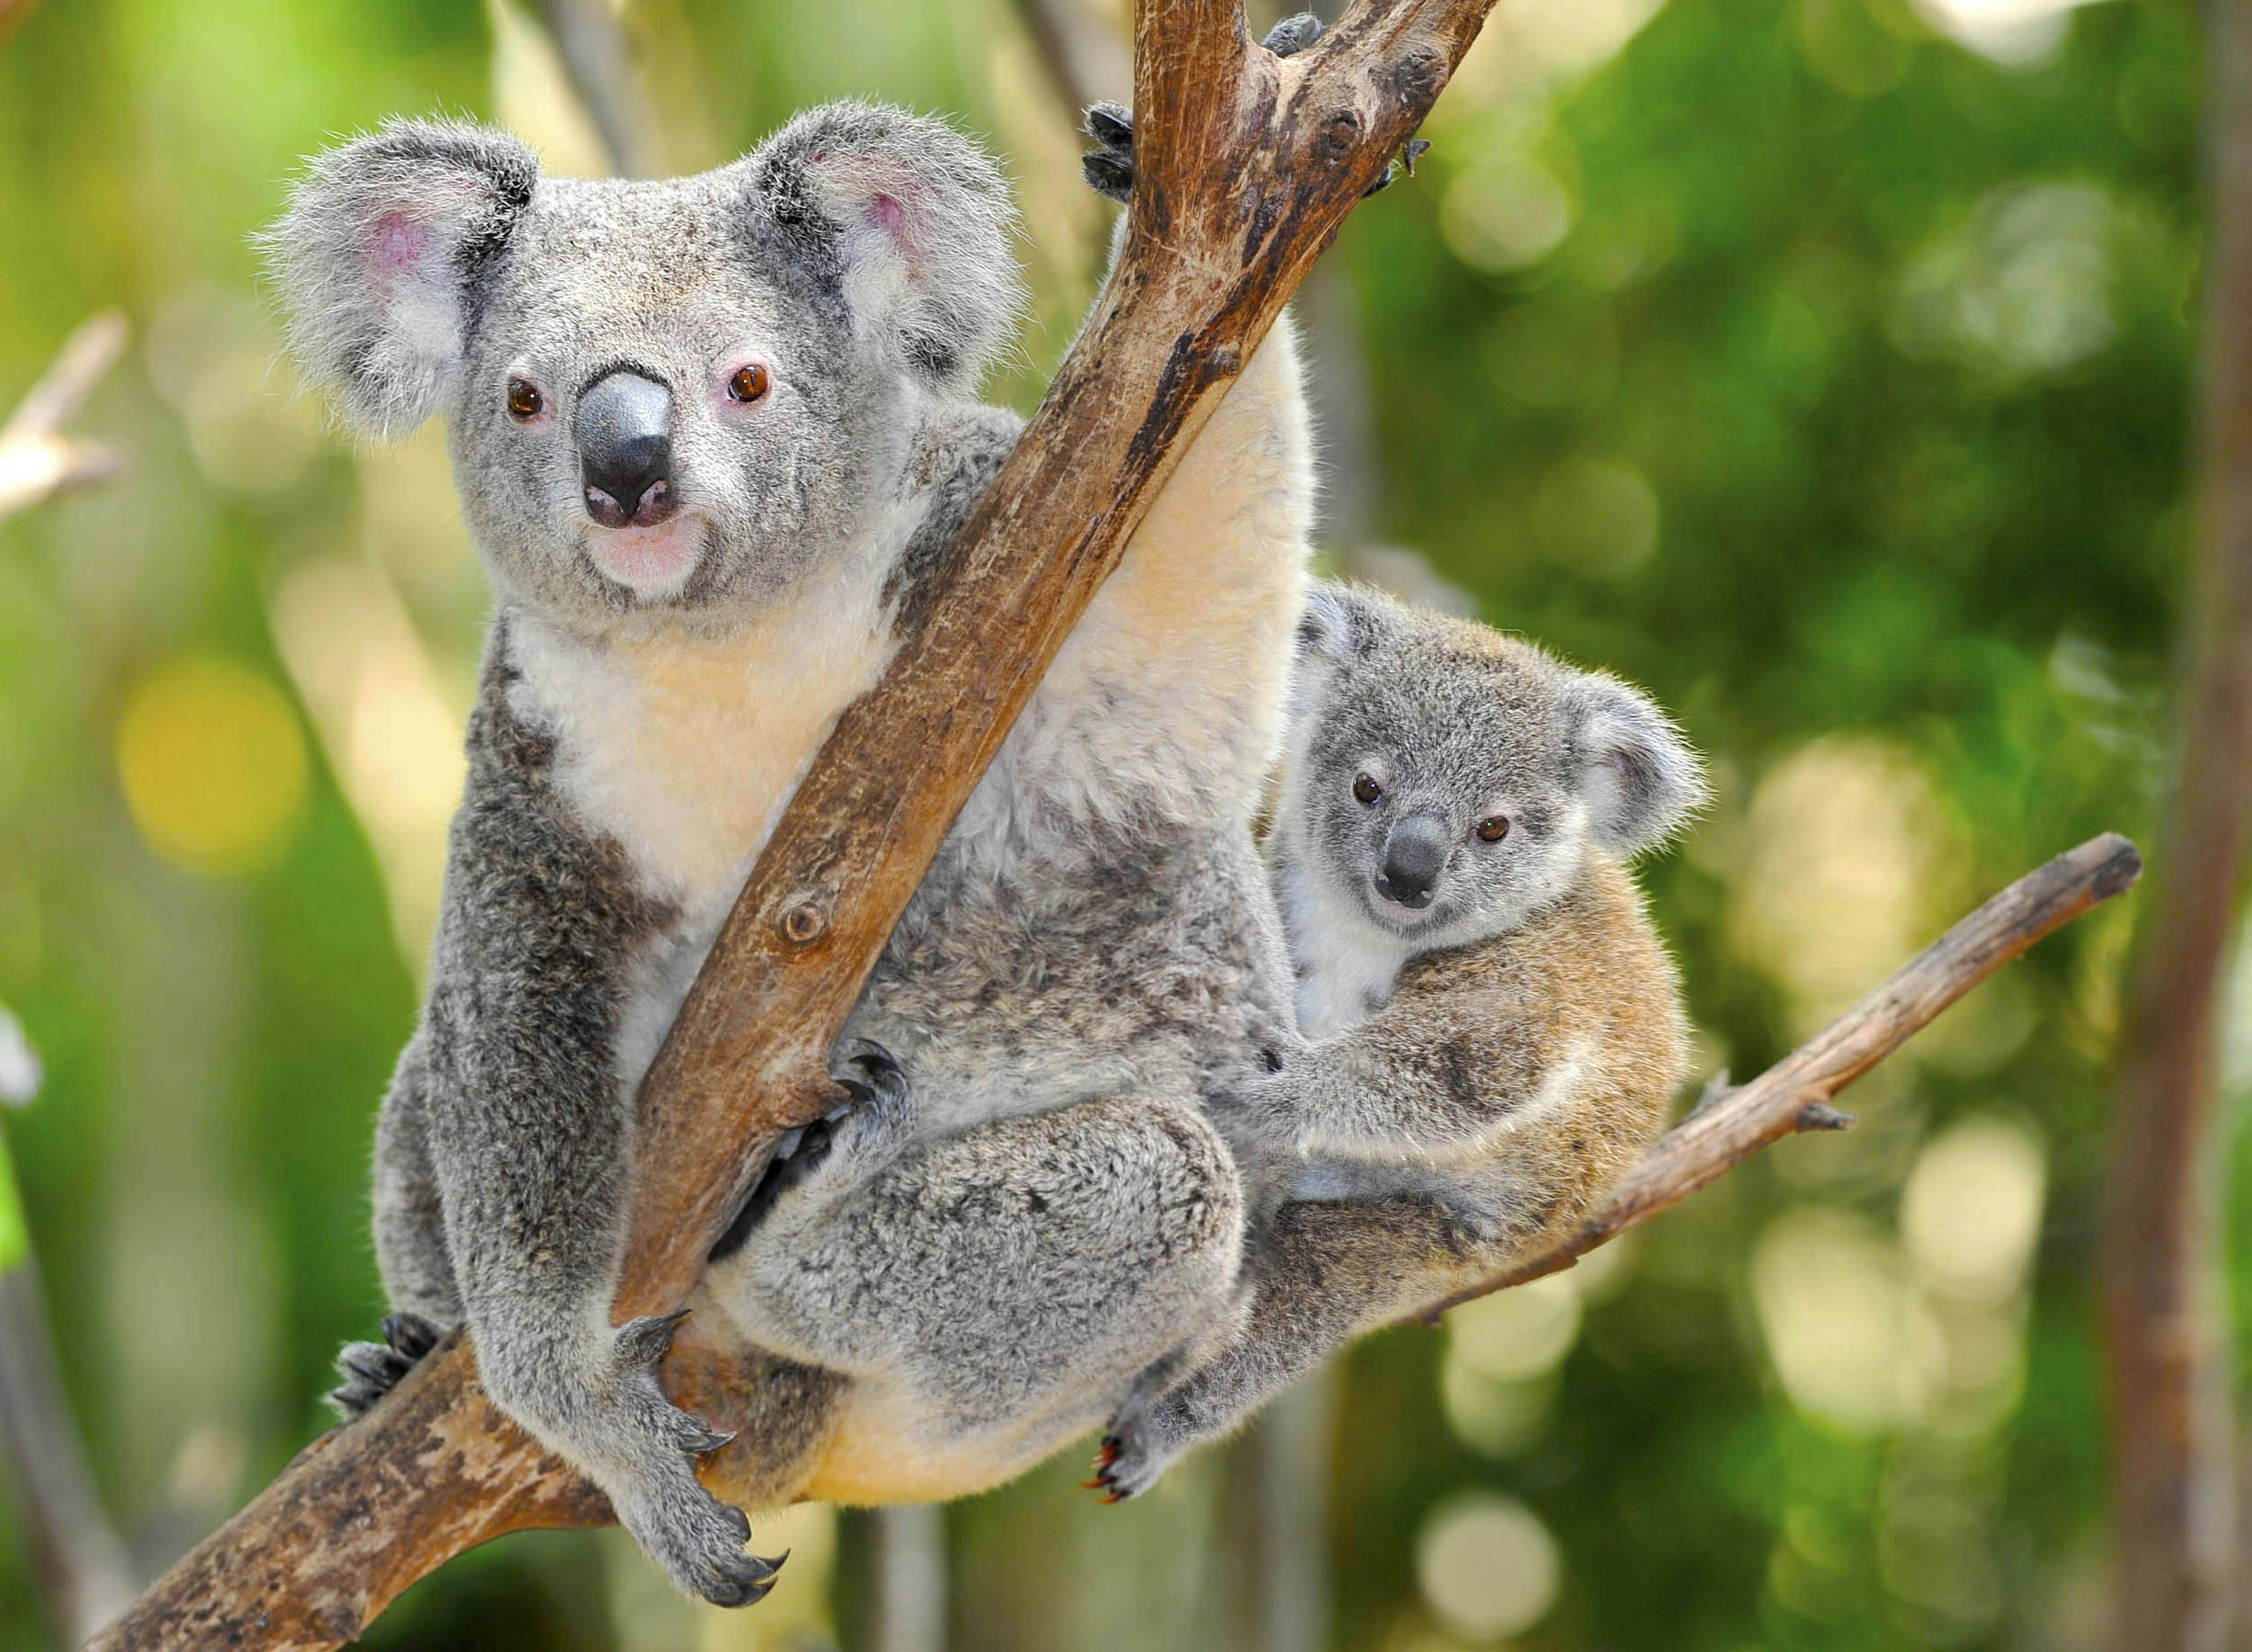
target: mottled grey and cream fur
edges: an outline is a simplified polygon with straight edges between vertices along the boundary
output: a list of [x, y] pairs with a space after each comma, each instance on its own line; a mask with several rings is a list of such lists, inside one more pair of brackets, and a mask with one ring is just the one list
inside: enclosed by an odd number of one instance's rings
[[[729, 1604], [763, 1594], [774, 1568], [744, 1551], [747, 1523], [698, 1482], [694, 1461], [718, 1437], [665, 1399], [653, 1375], [671, 1322], [609, 1322], [634, 1158], [633, 1093], [747, 872], [838, 712], [881, 676], [898, 628], [1018, 434], [1014, 417], [966, 399], [1018, 309], [1006, 187], [982, 151], [940, 122], [851, 102], [802, 115], [741, 162], [696, 178], [635, 184], [546, 179], [512, 139], [464, 126], [400, 121], [317, 159], [268, 241], [295, 354], [372, 434], [446, 417], [462, 507], [494, 584], [496, 605], [425, 1010], [385, 1104], [377, 1153], [377, 1232], [394, 1344], [347, 1350], [344, 1404], [369, 1404], [441, 1327], [466, 1321], [492, 1399], [605, 1489], [626, 1527], [683, 1586]], [[761, 1477], [726, 1489], [743, 1501], [940, 1496], [994, 1482], [1098, 1423], [1150, 1365], [1179, 1355], [1231, 1295], [1244, 1218], [1230, 1150], [1207, 1118], [1291, 1038], [1289, 964], [1249, 829], [1259, 778], [1273, 760], [1309, 525], [1308, 440], [1287, 325], [1258, 352], [1181, 463], [1007, 739], [879, 966], [842, 1046], [855, 1108], [802, 1142], [699, 1294], [699, 1334], [738, 1364]]]
[[1098, 1478], [1118, 1496], [1144, 1490], [1181, 1450], [1222, 1432], [1354, 1336], [1417, 1311], [1540, 1249], [1585, 1218], [1654, 1135], [1683, 1070], [1684, 1020], [1676, 977], [1623, 862], [1674, 832], [1705, 794], [1698, 761], [1657, 706], [1612, 677], [1570, 670], [1528, 643], [1348, 587], [1322, 586], [1309, 601], [1269, 857], [1298, 975], [1302, 1027], [1315, 1041], [1222, 1111], [1255, 1190], [1248, 1315], [1178, 1383], [1143, 1385], [1116, 1419], [1098, 1460]]

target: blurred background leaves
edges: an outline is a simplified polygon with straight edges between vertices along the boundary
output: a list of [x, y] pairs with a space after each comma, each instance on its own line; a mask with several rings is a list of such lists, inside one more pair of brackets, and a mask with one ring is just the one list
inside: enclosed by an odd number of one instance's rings
[[[1331, 456], [1333, 562], [1459, 606], [1649, 685], [1714, 760], [1717, 807], [1646, 879], [1687, 978], [1702, 1071], [1756, 1072], [1992, 887], [2104, 827], [2146, 836], [2157, 806], [2186, 536], [2198, 271], [2198, 31], [2180, 0], [1505, 0], [1435, 115], [1421, 174], [1359, 212], [1307, 299]], [[105, 1499], [145, 1571], [209, 1530], [321, 1426], [329, 1357], [379, 1313], [365, 1195], [373, 1107], [414, 1008], [485, 600], [434, 430], [379, 452], [339, 441], [279, 364], [249, 243], [303, 154], [393, 112], [463, 111], [518, 128], [562, 172], [692, 170], [727, 159], [803, 103], [853, 94], [949, 112], [1006, 154], [1024, 205], [1037, 316], [995, 393], [1028, 407], [1089, 297], [1109, 219], [1078, 182], [1070, 106], [1021, 10], [1002, 0], [247, 0], [221, 7], [50, 0], [0, 49], [0, 406], [13, 405], [90, 310], [122, 307], [138, 340], [75, 423], [130, 459], [118, 479], [0, 522], [0, 993], [46, 1069], [39, 1103], [5, 1120], [74, 1407]], [[1088, 1507], [1067, 1462], [913, 1528], [803, 1509], [761, 1530], [797, 1556], [765, 1607], [727, 1617], [680, 1604], [614, 1535], [516, 1538], [449, 1567], [376, 1627], [372, 1645], [612, 1649], [863, 1646], [1290, 1648], [2075, 1649], [2094, 1644], [2103, 1594], [2103, 1415], [2091, 1278], [2110, 1053], [2131, 913], [2107, 907], [1978, 992], [1852, 1093], [1861, 1129], [1790, 1142], [1580, 1269], [1367, 1343], [1294, 1410], [1122, 1510]], [[14, 1544], [0, 1542], [0, 1649], [52, 1644]], [[636, 97], [583, 96], [582, 29], [610, 30]], [[2231, 1093], [2252, 1081], [2252, 976], [2240, 975]], [[942, 1593], [900, 1582], [935, 1535]]]

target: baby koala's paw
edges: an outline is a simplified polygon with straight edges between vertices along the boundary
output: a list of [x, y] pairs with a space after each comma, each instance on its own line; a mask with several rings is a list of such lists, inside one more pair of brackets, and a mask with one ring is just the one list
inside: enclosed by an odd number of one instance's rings
[[386, 1317], [380, 1323], [381, 1342], [349, 1342], [338, 1353], [335, 1367], [346, 1380], [325, 1397], [347, 1422], [365, 1413], [436, 1346], [445, 1333], [436, 1323], [419, 1315], [403, 1312]]
[[1296, 1075], [1286, 1065], [1281, 1070], [1258, 1076], [1241, 1084], [1228, 1117], [1231, 1134], [1242, 1135], [1271, 1152], [1287, 1156], [1303, 1152], [1307, 1134], [1307, 1110], [1304, 1093]]

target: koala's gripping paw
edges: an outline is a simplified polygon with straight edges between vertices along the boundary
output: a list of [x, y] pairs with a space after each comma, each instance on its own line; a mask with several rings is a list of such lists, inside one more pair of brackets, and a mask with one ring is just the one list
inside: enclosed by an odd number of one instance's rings
[[434, 1322], [411, 1312], [388, 1315], [380, 1324], [381, 1342], [350, 1342], [339, 1351], [335, 1368], [346, 1380], [327, 1395], [328, 1401], [347, 1422], [366, 1413], [438, 1343], [444, 1333]]
[[783, 1134], [768, 1169], [708, 1256], [715, 1263], [739, 1251], [786, 1196], [815, 1182], [825, 1168], [833, 1171], [831, 1179], [858, 1177], [887, 1160], [889, 1148], [905, 1140], [912, 1115], [912, 1095], [905, 1072], [886, 1049], [862, 1039], [842, 1072], [831, 1075], [843, 1099], [841, 1104], [822, 1118]]
[[[1123, 203], [1130, 198], [1134, 175], [1132, 111], [1122, 104], [1106, 101], [1090, 106], [1083, 115], [1085, 134], [1098, 145], [1096, 151], [1082, 156], [1082, 173], [1089, 186], [1108, 198]], [[1276, 24], [1261, 44], [1279, 59], [1292, 56], [1317, 42], [1324, 28], [1315, 14], [1300, 12]], [[1390, 186], [1403, 171], [1411, 177], [1420, 159], [1431, 147], [1427, 140], [1409, 141], [1364, 193], [1372, 196]]]
[[1143, 1407], [1129, 1401], [1113, 1420], [1095, 1454], [1093, 1476], [1081, 1484], [1086, 1489], [1102, 1492], [1104, 1503], [1115, 1503], [1142, 1495], [1153, 1486], [1185, 1447], [1169, 1424], [1169, 1413], [1162, 1401]]
[[[1085, 134], [1099, 146], [1096, 151], [1082, 156], [1082, 174], [1091, 188], [1108, 198], [1125, 203], [1132, 192], [1134, 116], [1124, 105], [1106, 101], [1091, 105], [1083, 114]], [[1314, 44], [1321, 36], [1324, 25], [1313, 13], [1300, 13], [1276, 23], [1262, 42], [1263, 48], [1279, 57], [1289, 57]], [[1390, 167], [1370, 194], [1390, 181]], [[1414, 149], [1417, 156], [1428, 144]]]
[[755, 1603], [769, 1592], [787, 1553], [770, 1560], [746, 1551], [752, 1531], [747, 1516], [713, 1497], [697, 1479], [693, 1460], [727, 1443], [733, 1436], [713, 1431], [667, 1400], [653, 1374], [685, 1315], [684, 1312], [630, 1321], [615, 1332], [605, 1369], [573, 1402], [574, 1424], [564, 1441], [566, 1452], [594, 1470], [623, 1526], [679, 1587], [718, 1606], [740, 1607]]

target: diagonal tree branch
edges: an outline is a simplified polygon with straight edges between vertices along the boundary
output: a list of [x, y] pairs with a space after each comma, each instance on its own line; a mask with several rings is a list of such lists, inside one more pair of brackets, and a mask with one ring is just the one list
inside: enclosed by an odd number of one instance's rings
[[[1001, 739], [1173, 466], [1348, 212], [1426, 115], [1494, 0], [1363, 0], [1326, 42], [1285, 63], [1251, 45], [1237, 5], [1210, 0], [1143, 0], [1136, 17], [1137, 184], [1121, 263], [1036, 415], [961, 538], [926, 616], [910, 627], [882, 684], [845, 713], [779, 824], [642, 1087], [637, 1203], [616, 1315], [669, 1310], [689, 1295], [712, 1240], [783, 1131], [827, 1106], [825, 1058], [885, 941]], [[522, 1525], [586, 1524], [606, 1514], [598, 1500], [482, 1399], [468, 1346], [454, 1338], [366, 1418], [320, 1440], [241, 1515], [191, 1554], [96, 1644], [106, 1648], [330, 1647], [357, 1634], [405, 1586], [470, 1544]]]
[[1755, 1079], [1733, 1089], [1722, 1087], [1650, 1149], [1599, 1215], [1557, 1248], [1435, 1305], [1421, 1319], [1429, 1323], [1448, 1308], [1569, 1267], [1580, 1255], [1665, 1211], [1769, 1145], [1791, 1135], [1848, 1128], [1853, 1121], [1830, 1104], [1842, 1090], [1894, 1052], [1973, 987], [2054, 930], [2136, 884], [2143, 864], [2135, 845], [2116, 834], [2104, 834], [2063, 854], [2014, 882], [1964, 918], [1808, 1043]]

